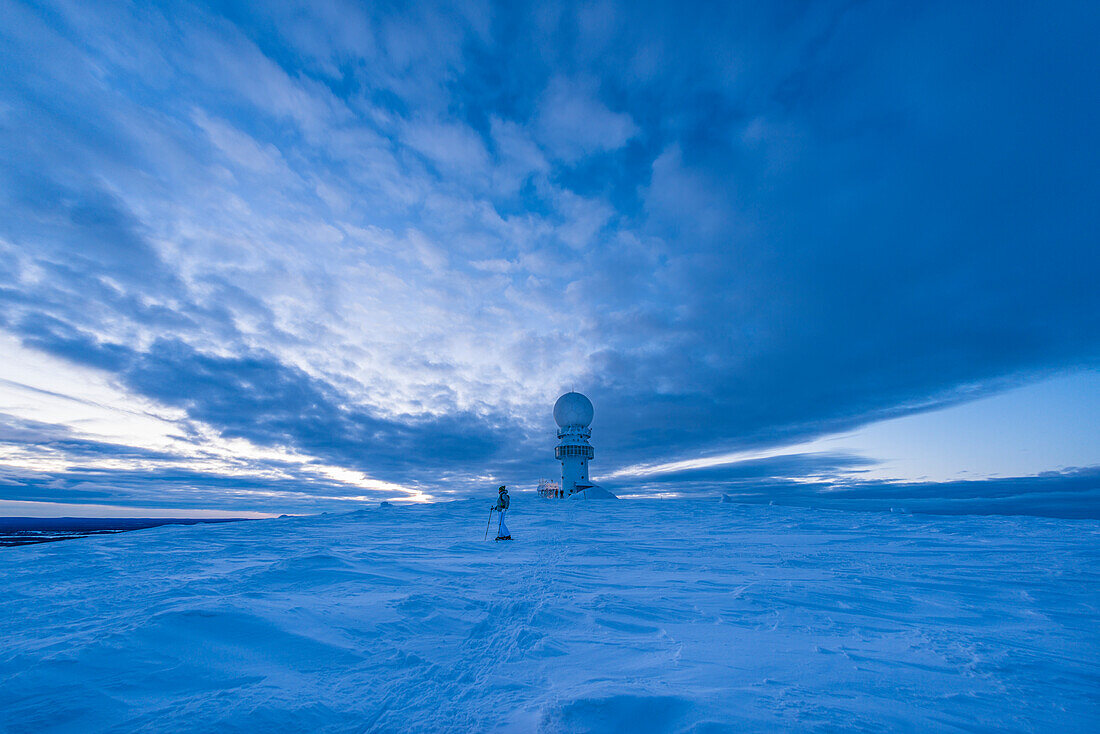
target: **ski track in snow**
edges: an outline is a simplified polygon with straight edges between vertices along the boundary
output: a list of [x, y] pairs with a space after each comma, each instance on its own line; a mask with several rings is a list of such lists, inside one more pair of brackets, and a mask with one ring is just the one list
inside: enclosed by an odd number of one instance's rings
[[513, 543], [482, 542], [489, 500], [372, 509], [346, 514], [216, 525], [171, 526], [0, 551], [0, 730], [6, 731], [698, 731], [1100, 731], [1100, 522], [1021, 517], [944, 517], [846, 512], [691, 501], [552, 502], [518, 494], [508, 517]]

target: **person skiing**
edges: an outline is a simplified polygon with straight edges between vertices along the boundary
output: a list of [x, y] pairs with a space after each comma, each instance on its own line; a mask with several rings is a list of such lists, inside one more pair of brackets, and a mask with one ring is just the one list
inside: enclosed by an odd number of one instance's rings
[[499, 514], [498, 529], [496, 540], [511, 540], [510, 534], [505, 524], [504, 519], [505, 514], [510, 505], [510, 499], [506, 487], [502, 485], [498, 489], [498, 499], [496, 504], [493, 509], [497, 510]]

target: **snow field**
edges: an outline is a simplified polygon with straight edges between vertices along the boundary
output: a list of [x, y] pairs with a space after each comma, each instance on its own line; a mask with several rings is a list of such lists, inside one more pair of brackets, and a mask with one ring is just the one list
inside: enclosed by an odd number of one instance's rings
[[513, 543], [482, 542], [490, 499], [222, 525], [174, 526], [0, 551], [0, 729], [7, 731], [762, 731], [791, 730], [1097, 731], [1100, 727], [1100, 522], [1020, 517], [944, 517], [843, 512], [692, 501], [552, 502], [519, 493], [508, 516]]

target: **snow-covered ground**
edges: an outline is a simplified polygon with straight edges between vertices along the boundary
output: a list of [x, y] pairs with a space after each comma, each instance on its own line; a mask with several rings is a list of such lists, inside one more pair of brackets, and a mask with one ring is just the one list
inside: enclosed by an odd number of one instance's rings
[[0, 551], [0, 727], [8, 731], [535, 731], [957, 730], [1100, 731], [1100, 522], [1018, 517], [945, 517], [863, 513], [689, 501], [551, 502], [520, 494], [513, 498], [511, 543], [482, 542], [489, 501], [378, 508], [349, 514], [187, 527], [174, 526]]

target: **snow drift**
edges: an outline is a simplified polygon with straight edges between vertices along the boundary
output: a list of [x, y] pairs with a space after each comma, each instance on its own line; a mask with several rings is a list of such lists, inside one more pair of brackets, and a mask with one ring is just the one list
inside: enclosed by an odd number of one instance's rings
[[0, 713], [11, 731], [575, 731], [974, 730], [1095, 731], [1100, 724], [1096, 693], [1100, 677], [1097, 602], [1100, 522], [1023, 517], [939, 517], [827, 511], [695, 501], [545, 502], [519, 494], [508, 516], [513, 543], [482, 542], [488, 501], [377, 508], [343, 515], [154, 529], [0, 551]]
[[572, 495], [567, 499], [576, 500], [618, 499], [618, 497], [609, 491], [598, 485], [592, 485]]

